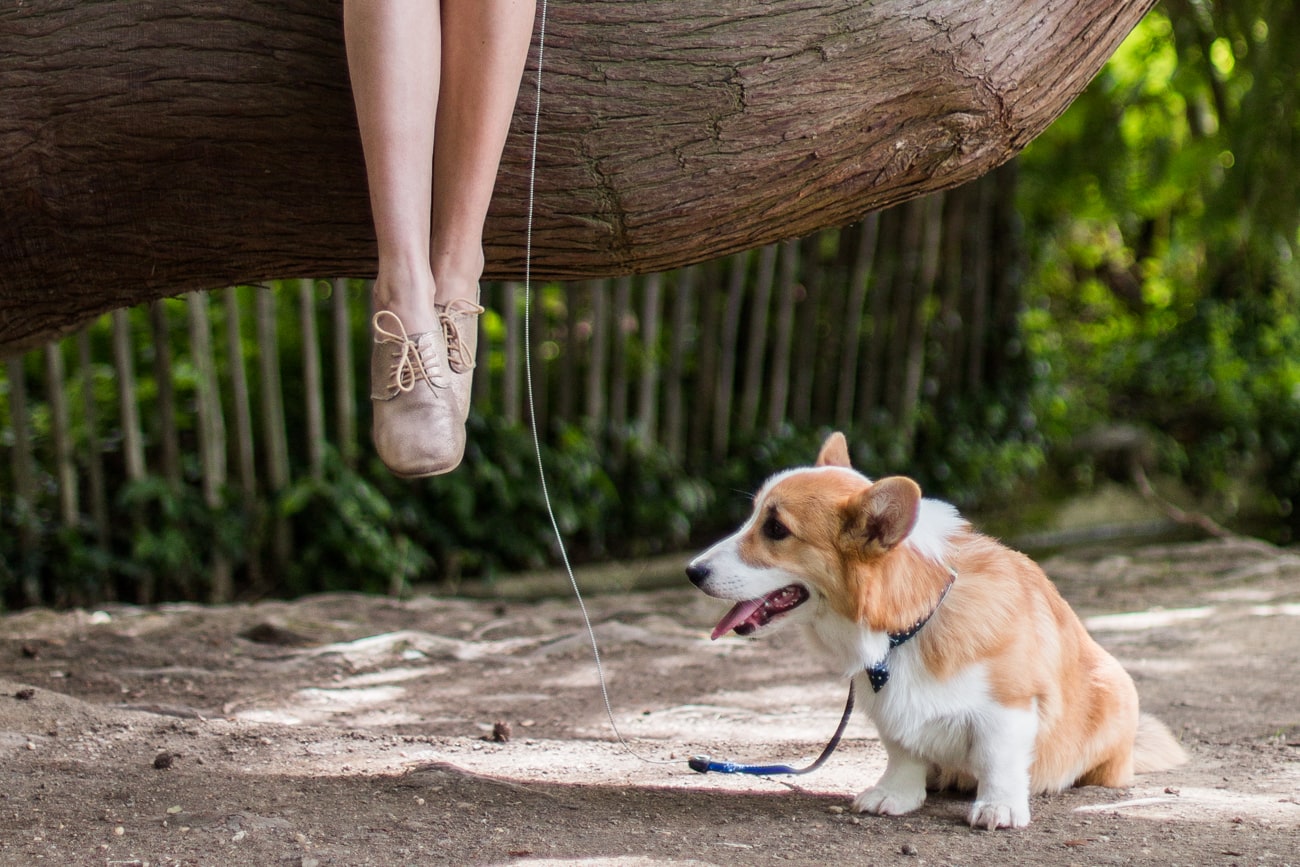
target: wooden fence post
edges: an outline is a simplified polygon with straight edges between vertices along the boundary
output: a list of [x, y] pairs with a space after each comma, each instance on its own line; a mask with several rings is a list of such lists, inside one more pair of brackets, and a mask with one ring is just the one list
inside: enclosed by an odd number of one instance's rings
[[791, 370], [797, 285], [796, 270], [799, 260], [799, 241], [787, 241], [779, 245], [780, 262], [779, 293], [776, 317], [773, 327], [775, 334], [771, 353], [768, 391], [768, 415], [766, 429], [774, 433], [787, 418], [790, 400]]
[[51, 414], [51, 433], [54, 449], [55, 476], [58, 490], [60, 519], [65, 527], [74, 528], [79, 524], [80, 516], [78, 485], [66, 388], [66, 373], [62, 342], [55, 341], [46, 344], [43, 351], [45, 362], [46, 387], [45, 391]]
[[685, 452], [686, 428], [684, 412], [684, 396], [686, 372], [686, 359], [691, 346], [695, 344], [692, 317], [699, 266], [693, 266], [678, 272], [672, 304], [672, 320], [667, 341], [668, 361], [664, 398], [663, 441], [665, 450], [680, 464], [685, 465], [687, 456]]
[[[143, 481], [146, 473], [143, 438], [136, 395], [135, 372], [131, 341], [129, 317], [127, 310], [119, 309], [111, 313], [113, 354], [116, 373], [125, 475], [128, 484]], [[158, 577], [150, 571], [145, 571], [137, 578], [136, 601], [141, 604], [151, 604], [154, 600]], [[132, 514], [131, 521], [137, 535], [141, 528], [139, 514]]]
[[770, 305], [775, 279], [775, 268], [778, 250], [778, 245], [769, 245], [760, 251], [757, 276], [751, 302], [743, 384], [739, 415], [736, 426], [741, 433], [748, 434], [756, 430], [764, 383], [763, 373], [769, 338]]
[[[94, 392], [94, 367], [88, 329], [82, 329], [77, 336], [78, 362], [81, 385], [84, 424], [86, 431], [85, 458], [90, 498], [91, 517], [98, 546], [104, 553], [109, 550], [111, 542], [107, 493], [103, 462], [103, 448], [99, 430], [99, 415]], [[111, 586], [105, 585], [101, 588], [112, 598]]]
[[833, 363], [835, 356], [832, 343], [826, 340], [830, 329], [836, 326], [843, 327], [842, 310], [844, 292], [825, 290], [820, 249], [823, 237], [834, 237], [837, 247], [843, 235], [842, 230], [833, 230], [793, 242], [798, 255], [791, 278], [796, 292], [797, 310], [795, 321], [790, 409], [787, 417], [797, 428], [811, 424], [815, 412], [824, 422], [829, 420], [833, 405], [834, 390]]
[[257, 542], [260, 537], [261, 509], [257, 494], [256, 462], [249, 385], [245, 365], [242, 334], [242, 307], [239, 287], [230, 286], [224, 290], [227, 361], [230, 380], [230, 402], [235, 433], [233, 446], [242, 512], [250, 525], [248, 548], [248, 583], [255, 592], [264, 592], [269, 589]]
[[[255, 329], [258, 347], [259, 388], [263, 446], [265, 456], [267, 483], [265, 487], [273, 502], [291, 484], [284, 405], [280, 372], [276, 293], [269, 287], [255, 290]], [[273, 509], [270, 531], [272, 567], [278, 572], [284, 569], [291, 555], [292, 543], [289, 523], [277, 509]]]
[[522, 284], [508, 282], [503, 285], [501, 306], [504, 320], [504, 368], [502, 390], [502, 414], [508, 424], [518, 425], [522, 418], [522, 372], [523, 364], [522, 349], [524, 342], [522, 312], [517, 298], [522, 289]]
[[854, 416], [854, 406], [860, 365], [859, 358], [863, 328], [863, 317], [868, 287], [871, 280], [879, 223], [879, 212], [872, 212], [860, 224], [855, 257], [850, 274], [843, 326], [834, 416], [836, 426], [842, 429], [851, 426]]
[[179, 439], [176, 422], [177, 408], [174, 389], [171, 338], [167, 310], [167, 301], [160, 299], [149, 303], [149, 315], [153, 350], [153, 371], [156, 385], [157, 399], [156, 423], [158, 427], [159, 455], [162, 475], [173, 490], [178, 492], [183, 482]]
[[660, 381], [659, 344], [659, 329], [662, 316], [662, 274], [654, 273], [647, 276], [644, 281], [639, 333], [642, 350], [642, 363], [638, 387], [637, 427], [645, 441], [653, 443], [658, 441], [658, 392]]
[[615, 463], [621, 463], [623, 435], [628, 415], [628, 370], [627, 345], [629, 336], [632, 305], [632, 278], [624, 276], [615, 280], [614, 285], [610, 335], [613, 341], [609, 358], [611, 369], [608, 382], [609, 394], [607, 401], [609, 423], [616, 436], [611, 453], [615, 456]]
[[586, 283], [590, 303], [591, 327], [587, 365], [585, 410], [590, 430], [599, 431], [607, 410], [606, 395], [606, 381], [609, 335], [609, 280], [593, 280]]
[[323, 479], [325, 438], [320, 347], [319, 343], [315, 289], [315, 280], [302, 278], [298, 281], [299, 299], [299, 320], [302, 345], [306, 418], [306, 441], [310, 475], [317, 480]]
[[18, 518], [18, 544], [21, 561], [19, 581], [24, 604], [34, 606], [42, 604], [41, 583], [33, 562], [38, 541], [35, 519], [37, 493], [36, 466], [32, 444], [26, 380], [23, 357], [17, 356], [7, 360], [7, 372], [9, 387], [9, 402], [14, 439], [11, 462], [14, 484], [15, 511]]
[[[191, 355], [197, 372], [200, 464], [202, 468], [201, 483], [204, 502], [209, 509], [216, 511], [223, 506], [223, 491], [227, 478], [226, 432], [218, 387], [215, 357], [212, 344], [208, 297], [204, 292], [186, 294], [190, 325]], [[234, 590], [231, 562], [225, 552], [217, 549], [212, 552], [209, 600], [214, 603], [225, 603], [233, 600]]]
[[726, 309], [723, 318], [720, 339], [720, 363], [714, 391], [712, 426], [713, 430], [711, 456], [715, 462], [725, 457], [730, 441], [730, 434], [733, 424], [732, 409], [739, 343], [739, 333], [745, 294], [746, 278], [750, 256], [747, 252], [731, 256]]
[[359, 452], [357, 433], [357, 405], [351, 325], [348, 291], [349, 281], [343, 278], [335, 278], [332, 282], [332, 295], [331, 300], [333, 340], [334, 392], [337, 448], [344, 466], [355, 469]]

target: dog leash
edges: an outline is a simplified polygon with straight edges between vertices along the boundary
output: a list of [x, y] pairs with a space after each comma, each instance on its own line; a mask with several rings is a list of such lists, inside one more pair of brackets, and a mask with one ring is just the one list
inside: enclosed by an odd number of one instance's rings
[[571, 565], [550, 495], [542, 455], [535, 403], [532, 360], [532, 242], [536, 192], [537, 164], [545, 41], [549, 0], [540, 0], [538, 43], [527, 197], [527, 212], [525, 234], [523, 295], [524, 299], [524, 364], [526, 397], [529, 413], [531, 434], [541, 492], [563, 567], [580, 609], [595, 666], [604, 709], [611, 728], [618, 742], [627, 753], [644, 762], [654, 764], [675, 764], [675, 761], [649, 758], [638, 753], [624, 737], [616, 722], [599, 648], [592, 621]]
[[[642, 755], [625, 739], [616, 721], [594, 627], [572, 567], [549, 492], [541, 448], [534, 394], [532, 360], [532, 275], [531, 270], [533, 225], [536, 191], [537, 160], [548, 0], [541, 0], [528, 184], [524, 258], [524, 372], [531, 433], [541, 492], [563, 567], [580, 609], [597, 674], [603, 704], [610, 727], [622, 748], [633, 757], [650, 764], [678, 764], [679, 760], [652, 759]], [[808, 774], [821, 767], [837, 747], [851, 717], [855, 702], [854, 685], [850, 679], [847, 701], [839, 726], [821, 754], [808, 766], [798, 769], [785, 765], [746, 765], [729, 762], [715, 762], [708, 756], [693, 756], [686, 764], [698, 773], [750, 774], [755, 775]]]
[[710, 757], [706, 755], [692, 757], [688, 762], [690, 769], [702, 774], [712, 772], [728, 774], [773, 775], [798, 775], [810, 773], [820, 768], [836, 749], [852, 715], [855, 701], [854, 681], [850, 678], [848, 694], [844, 711], [837, 729], [817, 759], [806, 767], [797, 769], [787, 765], [747, 765], [729, 762], [712, 761]]

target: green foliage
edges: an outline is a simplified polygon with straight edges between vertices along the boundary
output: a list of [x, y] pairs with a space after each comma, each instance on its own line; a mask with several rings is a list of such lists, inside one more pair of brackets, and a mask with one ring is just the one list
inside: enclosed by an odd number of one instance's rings
[[379, 489], [343, 463], [333, 449], [328, 449], [321, 478], [307, 476], [290, 485], [279, 497], [275, 505], [276, 514], [290, 523], [295, 541], [292, 558], [272, 589], [274, 593], [292, 596], [313, 592], [348, 589], [375, 592], [399, 591], [423, 570], [429, 556], [398, 527], [393, 506]]
[[1029, 308], [1024, 317], [1027, 345], [1040, 373], [1035, 409], [1047, 441], [1066, 446], [1078, 433], [1115, 421], [1139, 424], [1156, 440], [1165, 470], [1180, 476], [1201, 493], [1228, 495], [1246, 482], [1264, 490], [1263, 513], [1286, 516], [1300, 483], [1300, 368], [1295, 360], [1300, 328], [1295, 312], [1300, 296], [1300, 198], [1293, 174], [1300, 152], [1300, 60], [1291, 48], [1300, 32], [1300, 13], [1293, 4], [1261, 0], [1234, 5], [1174, 0], [1144, 18], [1093, 85], [1024, 155], [1019, 200], [1033, 242]]
[[498, 418], [470, 414], [466, 460], [456, 472], [419, 482], [405, 482], [377, 473], [385, 494], [393, 505], [393, 525], [431, 555], [433, 568], [422, 577], [454, 582], [471, 575], [489, 579], [505, 571], [540, 567], [554, 562], [558, 553], [546, 503], [547, 494], [569, 553], [577, 559], [605, 556], [635, 556], [670, 550], [683, 544], [693, 523], [711, 501], [708, 486], [690, 477], [661, 448], [641, 442], [625, 431], [594, 435], [574, 426], [564, 426], [540, 446], [546, 474], [545, 494], [537, 470], [538, 455], [530, 431]]
[[128, 517], [119, 529], [129, 541], [129, 555], [113, 564], [129, 586], [147, 582], [163, 598], [206, 599], [210, 564], [215, 554], [237, 562], [247, 553], [243, 546], [249, 535], [248, 518], [227, 499], [216, 508], [208, 507], [196, 486], [173, 486], [160, 477], [151, 476], [123, 487], [117, 504], [119, 513]]

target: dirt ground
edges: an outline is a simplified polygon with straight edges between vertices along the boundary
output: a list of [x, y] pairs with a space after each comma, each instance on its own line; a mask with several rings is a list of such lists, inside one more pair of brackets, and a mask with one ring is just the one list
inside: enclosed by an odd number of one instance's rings
[[[238, 606], [111, 607], [95, 612], [24, 611], [0, 619], [0, 863], [90, 865], [294, 865], [796, 864], [964, 865], [1013, 864], [1300, 865], [1300, 556], [1255, 542], [1232, 540], [1049, 559], [1044, 565], [1099, 639], [1133, 674], [1145, 705], [1180, 735], [1193, 758], [1184, 768], [1140, 778], [1128, 791], [1087, 788], [1032, 800], [1033, 823], [1022, 831], [978, 832], [965, 827], [963, 798], [938, 796], [906, 818], [858, 817], [845, 808], [883, 770], [884, 754], [866, 718], [855, 719], [839, 752], [816, 774], [786, 779], [695, 774], [684, 763], [696, 752], [739, 761], [805, 763], [819, 752], [843, 709], [844, 686], [810, 663], [793, 631], [757, 641], [707, 638], [724, 607], [679, 580], [681, 562], [648, 564], [613, 582], [624, 590], [589, 596], [614, 719], [635, 755], [613, 738], [578, 606], [569, 595], [536, 602], [419, 597], [404, 601], [348, 594]], [[666, 571], [676, 587], [654, 590]]]

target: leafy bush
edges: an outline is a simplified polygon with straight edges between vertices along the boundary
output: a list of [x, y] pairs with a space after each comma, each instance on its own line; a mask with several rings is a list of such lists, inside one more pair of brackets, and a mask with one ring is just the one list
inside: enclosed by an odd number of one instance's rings
[[290, 595], [333, 590], [356, 590], [381, 593], [401, 590], [409, 581], [421, 573], [429, 557], [397, 524], [395, 510], [385, 495], [358, 473], [345, 466], [334, 449], [327, 449], [321, 478], [307, 476], [290, 485], [278, 498], [274, 513], [289, 523], [294, 541], [293, 552], [273, 590], [277, 593]]

